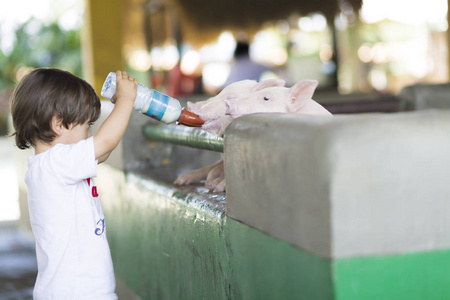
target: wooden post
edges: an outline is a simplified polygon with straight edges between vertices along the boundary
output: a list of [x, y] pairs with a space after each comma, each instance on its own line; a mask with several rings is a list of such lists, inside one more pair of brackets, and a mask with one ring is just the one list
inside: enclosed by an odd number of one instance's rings
[[97, 93], [100, 94], [102, 85], [108, 73], [115, 70], [123, 69], [124, 65], [122, 55], [122, 0], [85, 0], [85, 23], [82, 40], [83, 68], [83, 75], [85, 79], [93, 85]]

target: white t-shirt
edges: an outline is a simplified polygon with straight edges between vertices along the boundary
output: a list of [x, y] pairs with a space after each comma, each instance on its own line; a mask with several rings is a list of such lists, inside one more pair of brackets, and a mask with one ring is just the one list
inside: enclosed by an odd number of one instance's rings
[[115, 281], [113, 267], [109, 247], [106, 236], [104, 216], [96, 188], [90, 178], [96, 176], [98, 162], [95, 158], [93, 138], [91, 137], [74, 144], [66, 145], [58, 144], [46, 151], [32, 157], [28, 158], [28, 169], [25, 179], [28, 189], [28, 198], [31, 223], [36, 242], [36, 250], [38, 266], [38, 274], [34, 290], [34, 300], [49, 299], [63, 300], [68, 299], [87, 299], [104, 300], [117, 299], [115, 292]]

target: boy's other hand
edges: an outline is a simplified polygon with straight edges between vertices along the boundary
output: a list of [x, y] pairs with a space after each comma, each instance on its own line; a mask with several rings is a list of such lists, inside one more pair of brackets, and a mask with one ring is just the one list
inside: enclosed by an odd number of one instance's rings
[[137, 91], [138, 83], [137, 79], [132, 77], [131, 73], [129, 76], [126, 71], [117, 71], [116, 73], [117, 87], [116, 92], [110, 101], [115, 104], [118, 100], [123, 101], [129, 101], [134, 102], [136, 95]]

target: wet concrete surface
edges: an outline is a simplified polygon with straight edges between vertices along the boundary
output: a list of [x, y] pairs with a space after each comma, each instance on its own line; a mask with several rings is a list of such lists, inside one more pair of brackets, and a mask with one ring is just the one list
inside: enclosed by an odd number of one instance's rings
[[0, 222], [0, 300], [25, 300], [32, 299], [33, 289], [37, 273], [37, 265], [35, 253], [34, 242], [23, 234], [16, 226], [14, 222]]

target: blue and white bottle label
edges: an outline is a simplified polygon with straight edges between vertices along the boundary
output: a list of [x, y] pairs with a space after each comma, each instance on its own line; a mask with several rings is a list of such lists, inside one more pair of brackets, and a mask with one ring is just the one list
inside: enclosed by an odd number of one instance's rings
[[154, 92], [153, 90], [152, 100], [148, 109], [145, 113], [147, 115], [155, 119], [160, 121], [163, 117], [166, 111], [168, 104], [169, 100], [169, 96], [166, 95], [159, 92], [155, 90]]

